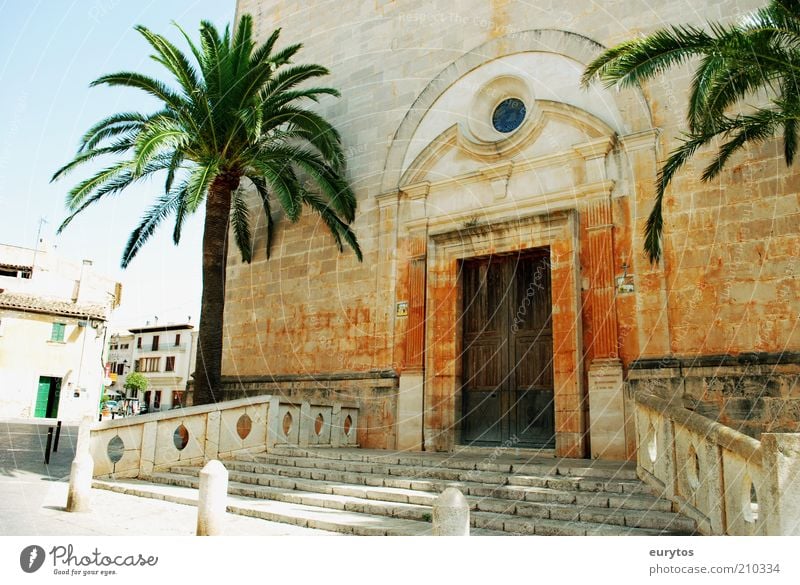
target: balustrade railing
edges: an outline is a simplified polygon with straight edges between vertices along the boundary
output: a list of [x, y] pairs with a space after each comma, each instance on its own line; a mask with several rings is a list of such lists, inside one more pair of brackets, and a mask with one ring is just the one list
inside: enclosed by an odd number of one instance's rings
[[262, 396], [207, 405], [190, 407], [94, 423], [90, 429], [90, 449], [94, 462], [94, 477], [146, 477], [152, 473], [178, 464], [195, 465], [214, 459], [225, 459], [241, 453], [264, 452], [281, 445], [343, 447], [356, 445], [358, 410], [356, 404], [336, 402], [331, 403], [295, 401], [275, 396]]

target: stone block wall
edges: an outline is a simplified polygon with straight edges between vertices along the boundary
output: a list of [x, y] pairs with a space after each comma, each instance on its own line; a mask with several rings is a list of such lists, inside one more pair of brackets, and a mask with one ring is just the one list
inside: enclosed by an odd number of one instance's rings
[[[401, 138], [398, 130], [428, 96], [442, 94], [449, 86], [439, 74], [453, 66], [462, 77], [470, 73], [470, 63], [490, 59], [488, 45], [511, 52], [533, 30], [562, 31], [606, 47], [666, 25], [716, 20], [728, 23], [763, 4], [762, 0], [723, 0], [699, 4], [680, 0], [643, 9], [641, 1], [529, 3], [512, 0], [333, 2], [238, 0], [237, 14], [254, 14], [258, 39], [264, 39], [277, 27], [282, 27], [281, 44], [304, 43], [297, 62], [323, 64], [332, 72], [323, 82], [342, 91], [342, 99], [324, 99], [317, 107], [343, 135], [349, 175], [360, 205], [354, 228], [365, 255], [361, 264], [350, 251], [340, 255], [321, 221], [309, 214], [293, 225], [278, 220], [271, 259], [265, 257], [263, 223], [256, 231], [254, 261], [244, 265], [231, 245], [226, 293], [224, 373], [231, 381], [230, 388], [242, 386], [241, 380], [282, 380], [282, 391], [295, 391], [286, 376], [311, 376], [318, 380], [333, 380], [342, 375], [369, 377], [372, 370], [402, 373], [407, 361], [407, 317], [396, 317], [396, 302], [408, 299], [408, 260], [418, 257], [417, 241], [399, 236], [398, 209], [418, 195], [404, 192], [395, 207], [386, 195], [397, 194], [401, 169], [390, 154]], [[780, 141], [768, 142], [737, 157], [717, 180], [703, 184], [698, 177], [712, 154], [704, 151], [677, 177], [665, 200], [664, 260], [652, 268], [642, 256], [640, 232], [650, 207], [655, 171], [685, 128], [686, 98], [691, 72], [679, 68], [645, 86], [641, 94], [626, 89], [613, 99], [629, 117], [621, 119], [618, 132], [622, 139], [605, 160], [606, 167], [622, 166], [624, 171], [609, 177], [615, 181], [611, 206], [613, 279], [626, 272], [635, 292], [613, 296], [618, 355], [626, 374], [636, 359], [800, 350], [798, 299], [800, 295], [800, 175], [782, 164]], [[581, 363], [590, 364], [596, 356], [600, 309], [596, 309], [587, 248], [579, 249], [582, 349]], [[382, 430], [398, 397], [386, 394], [369, 415], [362, 410], [361, 429], [365, 445], [390, 445], [390, 432]], [[757, 407], [769, 420], [791, 420], [791, 396], [760, 396]], [[747, 395], [723, 403], [705, 399], [702, 404], [718, 404], [720, 420], [741, 421]], [[541, 71], [517, 71], [561, 92], [563, 80], [538, 79]], [[655, 149], [636, 146], [632, 138], [651, 128]], [[367, 383], [346, 386], [369, 401], [376, 390]], [[586, 242], [589, 228], [581, 216], [579, 240]], [[578, 373], [587, 386], [588, 367]], [[588, 421], [588, 401], [579, 396]], [[454, 169], [469, 156], [455, 157]]]
[[644, 360], [634, 363], [628, 374], [628, 392], [649, 392], [758, 439], [762, 433], [800, 433], [800, 354], [749, 354], [736, 356], [710, 356], [686, 359]]
[[[224, 369], [227, 374], [356, 371], [392, 368], [393, 281], [379, 278], [378, 265], [388, 260], [376, 245], [384, 227], [373, 198], [380, 193], [387, 152], [402, 120], [431, 80], [455, 59], [491, 40], [535, 29], [570, 30], [608, 46], [663, 25], [719, 19], [728, 22], [763, 4], [759, 1], [720, 1], [701, 5], [681, 0], [644, 10], [637, 0], [598, 3], [571, 2], [567, 4], [472, 0], [463, 2], [410, 0], [403, 2], [353, 3], [238, 0], [236, 14], [253, 13], [258, 37], [264, 39], [275, 27], [282, 27], [281, 43], [303, 42], [298, 61], [321, 63], [332, 70], [325, 82], [341, 90], [343, 98], [324, 100], [319, 108], [343, 134], [350, 175], [361, 205], [355, 229], [366, 255], [362, 265], [349, 252], [340, 256], [316, 216], [278, 228], [273, 258], [267, 263], [261, 240], [256, 243], [257, 255], [251, 266], [241, 266], [232, 246], [226, 319], [229, 333]], [[705, 153], [679, 175], [666, 200], [664, 268], [667, 276], [669, 335], [665, 345], [676, 355], [769, 351], [800, 347], [800, 330], [793, 304], [800, 295], [798, 174], [786, 169], [780, 159], [781, 145], [774, 141], [735, 160], [717, 182], [700, 183], [697, 172], [708, 159]], [[660, 146], [662, 157], [673, 148], [684, 124], [688, 70], [678, 69], [644, 88], [655, 125], [661, 129]], [[623, 354], [635, 332], [633, 326], [620, 332]], [[646, 274], [632, 276], [641, 290], [651, 286]], [[624, 241], [626, 228], [617, 228], [616, 236]], [[632, 302], [634, 313], [649, 310]], [[632, 320], [623, 308], [619, 320]]]

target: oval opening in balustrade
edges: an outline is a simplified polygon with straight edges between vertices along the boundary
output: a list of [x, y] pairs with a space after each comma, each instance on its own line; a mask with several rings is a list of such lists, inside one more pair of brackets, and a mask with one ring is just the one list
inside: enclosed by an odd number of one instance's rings
[[119, 435], [115, 435], [107, 444], [107, 454], [110, 461], [114, 464], [118, 463], [123, 458], [125, 446], [123, 441]]
[[252, 427], [252, 419], [246, 414], [242, 414], [237, 421], [236, 430], [238, 435], [242, 440], [246, 439], [249, 435], [251, 431]]
[[657, 444], [655, 436], [655, 428], [651, 422], [648, 427], [647, 435], [646, 440], [647, 452], [651, 463], [655, 463], [657, 456]]
[[746, 475], [743, 482], [742, 489], [742, 514], [743, 518], [746, 523], [755, 523], [758, 518], [758, 512], [759, 508], [757, 492], [754, 484], [748, 475]]
[[321, 413], [316, 417], [315, 421], [314, 430], [316, 435], [318, 436], [321, 434], [324, 424], [324, 418], [322, 414]]
[[173, 436], [173, 443], [177, 450], [183, 450], [187, 446], [189, 439], [189, 432], [187, 428], [182, 424], [175, 429]]
[[344, 421], [343, 426], [344, 434], [348, 436], [349, 436], [351, 431], [353, 422], [351, 416], [349, 415], [348, 414]]
[[290, 433], [293, 425], [293, 420], [292, 416], [290, 412], [286, 412], [285, 417], [284, 415], [282, 423], [283, 434], [287, 437]]

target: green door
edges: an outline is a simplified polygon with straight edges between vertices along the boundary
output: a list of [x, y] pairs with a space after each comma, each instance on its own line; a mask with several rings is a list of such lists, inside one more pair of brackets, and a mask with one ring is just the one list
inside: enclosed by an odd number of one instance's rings
[[57, 418], [60, 399], [61, 378], [57, 378], [45, 376], [40, 376], [39, 381], [34, 416], [38, 418]]
[[50, 383], [51, 381], [49, 377], [43, 376], [39, 378], [37, 397], [34, 416], [38, 418], [42, 418], [47, 416], [48, 404], [50, 389]]

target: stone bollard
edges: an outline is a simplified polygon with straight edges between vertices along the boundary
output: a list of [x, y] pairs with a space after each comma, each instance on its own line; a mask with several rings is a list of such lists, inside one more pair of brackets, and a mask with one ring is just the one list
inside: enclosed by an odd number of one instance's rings
[[464, 496], [457, 488], [446, 488], [434, 503], [432, 516], [434, 536], [470, 536], [470, 514], [468, 504]]
[[226, 514], [227, 502], [228, 471], [219, 460], [211, 460], [204, 467], [200, 473], [200, 480], [197, 527], [196, 532], [197, 536], [218, 536], [223, 534], [224, 523]]
[[66, 510], [69, 512], [89, 512], [91, 507], [91, 494], [93, 475], [93, 460], [88, 450], [77, 453], [71, 467]]
[[85, 416], [80, 425], [76, 446], [76, 454], [71, 467], [66, 510], [70, 512], [89, 512], [91, 507], [91, 494], [93, 475], [93, 459], [90, 452], [90, 426], [93, 420], [93, 416]]

